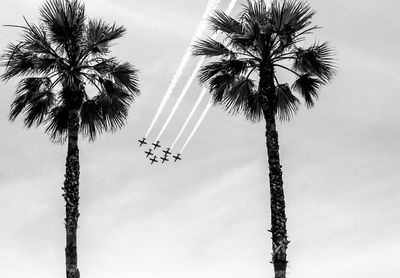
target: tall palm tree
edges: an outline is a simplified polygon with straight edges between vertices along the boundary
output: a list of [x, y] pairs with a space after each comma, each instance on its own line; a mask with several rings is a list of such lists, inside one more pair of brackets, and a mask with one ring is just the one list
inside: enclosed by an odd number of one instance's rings
[[[307, 47], [299, 46], [299, 43], [304, 41], [306, 36], [319, 27], [310, 25], [314, 13], [308, 3], [294, 0], [274, 1], [268, 6], [262, 0], [248, 1], [240, 15], [235, 19], [220, 11], [215, 12], [210, 19], [211, 28], [215, 32], [219, 32], [223, 37], [222, 42], [210, 38], [199, 40], [193, 48], [193, 54], [213, 58], [210, 62], [201, 68], [199, 75], [200, 82], [208, 85], [214, 102], [221, 105], [229, 112], [233, 114], [242, 113], [247, 119], [257, 122], [264, 118], [266, 126], [266, 141], [269, 169], [272, 246], [272, 260], [276, 278], [286, 277], [287, 257], [286, 251], [288, 244], [286, 225], [285, 202], [279, 152], [278, 135], [276, 127], [276, 120], [289, 120], [299, 108], [299, 98], [295, 96], [294, 91], [303, 99], [308, 108], [312, 107], [318, 96], [318, 89], [332, 79], [335, 73], [334, 50], [326, 43], [315, 43]], [[287, 71], [294, 76], [292, 85], [280, 81], [282, 71]]]
[[[139, 93], [137, 71], [131, 64], [119, 61], [114, 57], [109, 56], [111, 43], [124, 35], [126, 31], [125, 27], [107, 23], [102, 20], [86, 19], [85, 6], [77, 0], [48, 0], [40, 7], [40, 23], [36, 25], [25, 20], [25, 25], [21, 26], [11, 25], [22, 29], [22, 38], [16, 43], [10, 43], [2, 57], [1, 64], [6, 68], [2, 78], [5, 82], [15, 77], [21, 77], [16, 89], [15, 99], [12, 104], [9, 119], [13, 122], [19, 114], [23, 114], [25, 127], [45, 125], [46, 131], [54, 142], [68, 142], [65, 179], [63, 188], [66, 211], [65, 221], [66, 235], [66, 277], [71, 278], [80, 277], [77, 265], [77, 228], [79, 213], [79, 176], [80, 172], [78, 142], [78, 133], [92, 141], [102, 132], [114, 132], [125, 124], [130, 104]], [[86, 91], [87, 85], [91, 85], [91, 90]]]

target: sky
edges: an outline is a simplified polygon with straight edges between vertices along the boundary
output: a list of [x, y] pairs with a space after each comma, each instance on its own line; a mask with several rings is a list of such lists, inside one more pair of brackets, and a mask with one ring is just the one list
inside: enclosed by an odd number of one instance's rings
[[[271, 253], [268, 173], [263, 123], [253, 124], [238, 116], [227, 115], [220, 107], [213, 107], [187, 147], [180, 162], [151, 166], [137, 142], [145, 133], [190, 41], [205, 8], [207, 1], [191, 0], [130, 0], [86, 0], [87, 15], [124, 25], [129, 32], [113, 46], [113, 55], [133, 64], [139, 69], [141, 95], [131, 107], [127, 126], [113, 134], [104, 134], [93, 143], [80, 140], [81, 172], [81, 195], [78, 237], [78, 264], [82, 277], [199, 278], [273, 277]], [[313, 22], [323, 28], [308, 38], [309, 42], [329, 40], [337, 52], [338, 73], [332, 83], [322, 88], [319, 100], [313, 109], [301, 108], [293, 120], [279, 125], [280, 147], [288, 220], [287, 225], [290, 244], [288, 250], [288, 277], [303, 278], [398, 277], [400, 252], [400, 157], [400, 133], [398, 65], [400, 41], [396, 35], [400, 29], [399, 4], [393, 0], [378, 2], [355, 0], [309, 0], [316, 13]], [[17, 79], [0, 84], [0, 220], [0, 262], [2, 276], [12, 278], [39, 277], [46, 278], [65, 277], [65, 250], [64, 207], [62, 195], [66, 145], [53, 145], [41, 128], [25, 130], [19, 117], [12, 125], [7, 119]], [[2, 26], [6, 24], [23, 24], [23, 15], [31, 22], [37, 22], [40, 0], [3, 2], [0, 12], [0, 50], [18, 39], [18, 30]], [[195, 81], [160, 141], [165, 147], [174, 140], [201, 88]], [[150, 142], [155, 138], [197, 60], [192, 58], [177, 88], [149, 137]], [[237, 15], [244, 1], [239, 1], [232, 14]], [[229, 1], [222, 0], [219, 8], [225, 9]]]

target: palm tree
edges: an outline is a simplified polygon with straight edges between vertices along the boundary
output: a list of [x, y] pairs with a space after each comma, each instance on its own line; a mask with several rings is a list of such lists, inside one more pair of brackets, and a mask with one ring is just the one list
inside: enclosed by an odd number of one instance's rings
[[[107, 23], [102, 20], [86, 19], [85, 6], [77, 0], [47, 0], [40, 9], [40, 23], [36, 25], [25, 20], [25, 26], [10, 25], [22, 29], [22, 39], [16, 43], [10, 43], [2, 57], [1, 64], [6, 68], [2, 78], [5, 82], [14, 77], [21, 77], [16, 89], [15, 98], [11, 106], [9, 118], [13, 122], [20, 113], [24, 116], [24, 123], [27, 128], [45, 125], [45, 130], [54, 142], [68, 142], [65, 179], [63, 188], [66, 211], [65, 221], [66, 235], [66, 277], [71, 278], [80, 277], [77, 265], [77, 228], [79, 213], [79, 176], [80, 172], [78, 142], [78, 133], [92, 141], [102, 132], [114, 132], [125, 124], [130, 104], [139, 93], [137, 71], [133, 66], [125, 62], [120, 62], [114, 57], [109, 56], [111, 43], [124, 35], [126, 31], [125, 27]], [[86, 91], [86, 85], [90, 85], [91, 90]]]
[[[312, 107], [318, 96], [318, 89], [332, 79], [335, 73], [334, 52], [328, 43], [315, 43], [307, 47], [300, 47], [299, 43], [305, 41], [305, 36], [320, 27], [310, 25], [314, 13], [308, 3], [292, 0], [286, 0], [281, 3], [275, 0], [268, 6], [261, 0], [247, 2], [237, 20], [220, 11], [215, 12], [210, 19], [211, 28], [215, 32], [219, 32], [223, 37], [222, 42], [208, 38], [197, 42], [193, 48], [193, 54], [213, 58], [209, 63], [202, 67], [199, 73], [200, 82], [209, 86], [214, 103], [222, 105], [230, 114], [243, 114], [247, 119], [257, 122], [264, 118], [266, 126], [266, 141], [269, 169], [272, 246], [272, 260], [276, 278], [286, 277], [287, 257], [286, 251], [289, 242], [287, 238], [285, 204], [282, 175], [279, 153], [278, 135], [276, 127], [276, 119], [283, 120], [289, 120], [299, 108], [299, 98], [295, 96], [294, 91], [303, 99], [308, 108]], [[279, 80], [282, 71], [288, 71], [293, 77], [292, 86]]]

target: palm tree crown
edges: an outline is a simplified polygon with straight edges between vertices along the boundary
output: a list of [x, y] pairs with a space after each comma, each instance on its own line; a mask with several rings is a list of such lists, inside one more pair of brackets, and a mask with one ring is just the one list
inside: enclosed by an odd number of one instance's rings
[[[22, 39], [16, 43], [10, 43], [0, 61], [5, 68], [2, 78], [5, 82], [14, 77], [22, 77], [17, 86], [15, 98], [12, 104], [9, 119], [13, 122], [19, 114], [24, 114], [24, 123], [28, 128], [33, 126], [46, 125], [46, 130], [54, 141], [65, 141], [67, 135], [69, 111], [73, 109], [79, 109], [79, 131], [93, 141], [97, 134], [103, 131], [114, 131], [124, 125], [128, 112], [129, 107], [135, 96], [139, 94], [137, 71], [130, 63], [120, 62], [114, 57], [109, 57], [109, 49], [112, 42], [126, 34], [126, 29], [122, 26], [110, 25], [101, 20], [94, 20], [86, 18], [84, 5], [76, 0], [67, 1], [59, 0], [51, 0], [44, 3], [40, 10], [40, 23], [37, 25], [30, 23], [25, 19], [25, 26], [10, 25], [22, 29]], [[87, 83], [94, 88], [94, 93], [89, 93], [85, 89]]]
[[[198, 41], [193, 48], [193, 54], [215, 59], [200, 70], [199, 78], [201, 83], [208, 83], [214, 101], [223, 105], [230, 113], [243, 113], [249, 120], [258, 121], [266, 116], [267, 110], [277, 116], [282, 120], [289, 120], [299, 107], [299, 99], [293, 94], [293, 90], [303, 98], [307, 107], [312, 107], [318, 95], [318, 89], [331, 80], [335, 73], [334, 52], [327, 42], [314, 44], [305, 48], [297, 45], [305, 39], [305, 35], [320, 27], [310, 25], [314, 12], [307, 3], [289, 0], [282, 3], [275, 0], [268, 7], [263, 0], [248, 2], [237, 20], [218, 10], [210, 19], [212, 30], [221, 33], [224, 37], [221, 43], [210, 38]], [[280, 82], [276, 72], [278, 68], [289, 71], [295, 78], [291, 86], [287, 83]], [[255, 84], [258, 77], [259, 83]], [[266, 82], [261, 81], [266, 78]]]

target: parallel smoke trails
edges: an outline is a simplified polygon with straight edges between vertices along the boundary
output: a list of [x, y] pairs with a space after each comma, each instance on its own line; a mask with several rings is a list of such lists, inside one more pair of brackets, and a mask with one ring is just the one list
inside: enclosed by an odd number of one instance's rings
[[[207, 89], [203, 89], [200, 94], [194, 106], [190, 112], [190, 113], [183, 126], [179, 132], [176, 138], [171, 147], [171, 149], [174, 147], [177, 142], [188, 124], [194, 113], [197, 109], [199, 104], [204, 96]], [[229, 4], [227, 10], [224, 12], [228, 15], [231, 13], [237, 1], [238, 0], [232, 0]], [[214, 34], [212, 37], [213, 41], [214, 40], [217, 38], [217, 34]], [[197, 74], [198, 71], [195, 70], [196, 74]], [[189, 87], [191, 83], [192, 82], [190, 82]]]
[[203, 88], [199, 96], [196, 101], [194, 106], [190, 112], [190, 113], [181, 129], [178, 134], [175, 140], [171, 146], [171, 149], [173, 149], [175, 145], [178, 141], [186, 128], [189, 122], [193, 116], [199, 105], [202, 99], [207, 91], [207, 88]]
[[[204, 119], [209, 110], [212, 105], [212, 99], [210, 98], [209, 102], [205, 108], [203, 112], [197, 122], [194, 128], [183, 146], [180, 152], [181, 154], [183, 151], [191, 139], [193, 135], [196, 131], [201, 123]], [[229, 12], [232, 10], [236, 1], [234, 0], [233, 2], [232, 0], [228, 8]], [[265, 0], [265, 2], [267, 6], [271, 4], [271, 1], [267, 0]]]
[[193, 136], [194, 134], [197, 130], [199, 126], [204, 119], [209, 110], [212, 105], [212, 99], [210, 99], [202, 114], [201, 115], [192, 131], [187, 139], [179, 153], [182, 153], [185, 148]]
[[189, 46], [186, 51], [178, 68], [178, 69], [173, 77], [169, 86], [164, 96], [148, 129], [145, 135], [147, 137], [154, 126], [167, 102], [173, 91], [178, 81], [181, 76], [186, 65], [190, 58], [191, 54], [191, 50], [192, 46], [195, 42], [202, 34], [206, 28], [207, 20], [209, 15], [217, 6], [220, 0], [209, 0], [205, 11], [197, 28], [194, 36], [193, 36]]
[[177, 101], [172, 109], [172, 110], [162, 128], [156, 139], [157, 142], [165, 130], [173, 116], [177, 110], [184, 97], [189, 89], [191, 85], [202, 65], [205, 59], [206, 58], [201, 58], [196, 65], [195, 69], [194, 70], [188, 80]]
[[[191, 77], [188, 80], [177, 101], [170, 114], [157, 137], [156, 141], [159, 140], [169, 123], [179, 106], [191, 85], [205, 60], [205, 58], [202, 58], [197, 64], [195, 68], [192, 73]], [[197, 102], [200, 102], [202, 97], [205, 93], [201, 94], [196, 102], [197, 106], [195, 105], [190, 114], [184, 125], [178, 135], [171, 147], [171, 150], [173, 146], [174, 146], [181, 135], [191, 117], [194, 113], [197, 108], [198, 104]], [[224, 12], [228, 15], [230, 14], [234, 7], [237, 1], [238, 0], [232, 0], [229, 4], [227, 10]], [[216, 33], [211, 37], [214, 41], [217, 37], [218, 33]]]
[[[196, 131], [201, 123], [204, 119], [209, 110], [212, 105], [212, 99], [210, 98], [209, 102], [205, 108], [203, 112], [197, 122], [194, 128], [183, 146], [180, 152], [181, 154], [186, 147], [188, 143], [191, 139], [193, 135]], [[229, 5], [229, 6], [226, 12], [229, 15], [235, 5], [236, 1], [237, 0], [233, 0]], [[268, 8], [268, 5], [271, 5], [271, 1], [267, 0], [264, 0], [264, 1]], [[191, 111], [191, 113], [189, 117], [191, 117], [193, 112], [195, 111]], [[202, 98], [203, 91], [201, 92], [201, 96]], [[194, 110], [198, 107], [194, 106], [197, 107], [192, 110]], [[205, 89], [204, 89], [202, 90], [207, 90]]]

